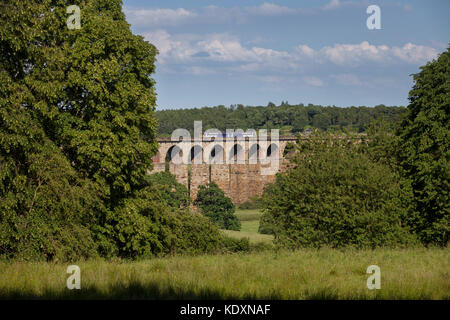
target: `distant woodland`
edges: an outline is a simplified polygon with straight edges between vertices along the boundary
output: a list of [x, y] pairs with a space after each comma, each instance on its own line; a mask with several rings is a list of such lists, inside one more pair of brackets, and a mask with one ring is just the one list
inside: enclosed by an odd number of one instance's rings
[[278, 106], [270, 102], [267, 106], [254, 106], [232, 105], [228, 107], [221, 105], [213, 107], [207, 107], [191, 109], [165, 110], [157, 111], [155, 115], [159, 122], [158, 132], [159, 136], [170, 136], [175, 129], [182, 128], [193, 131], [194, 121], [203, 121], [203, 130], [214, 128], [224, 131], [228, 129], [280, 129], [282, 135], [294, 134], [310, 128], [317, 128], [323, 130], [348, 130], [356, 132], [365, 132], [372, 120], [384, 119], [387, 123], [397, 123], [408, 110], [403, 107], [391, 107], [380, 105], [373, 107], [350, 107], [344, 108], [333, 106], [324, 106], [308, 104], [291, 105], [284, 101]]

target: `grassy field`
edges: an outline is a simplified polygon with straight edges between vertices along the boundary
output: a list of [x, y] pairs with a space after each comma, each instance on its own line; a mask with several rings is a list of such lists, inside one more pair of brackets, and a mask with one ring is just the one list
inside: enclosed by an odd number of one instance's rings
[[254, 244], [259, 243], [264, 243], [268, 244], [272, 243], [273, 239], [273, 235], [264, 235], [258, 233], [259, 224], [259, 220], [262, 213], [258, 210], [244, 210], [236, 209], [236, 215], [241, 223], [241, 230], [239, 231], [223, 230], [222, 232], [228, 236], [235, 238], [249, 238], [250, 243]]
[[[92, 261], [74, 263], [81, 268], [81, 290], [67, 290], [66, 285], [66, 269], [68, 265], [43, 263], [0, 262], [0, 299], [446, 299], [450, 299], [450, 281], [449, 277], [450, 257], [448, 249], [421, 249], [404, 250], [378, 249], [373, 251], [324, 249], [316, 250], [303, 250], [294, 252], [269, 250], [258, 253], [202, 256], [194, 257], [172, 257], [133, 262], [117, 261], [113, 262]], [[237, 215], [243, 225], [240, 232], [222, 231], [228, 235], [239, 238], [248, 237], [251, 243], [271, 243], [272, 236], [257, 234], [258, 224], [261, 213], [257, 210], [238, 210]], [[369, 265], [378, 265], [381, 269], [381, 290], [368, 290], [366, 285], [367, 277], [366, 270]]]
[[[320, 249], [321, 250], [303, 250], [295, 252], [282, 251], [278, 252], [270, 251], [248, 254], [165, 258], [134, 262], [119, 262], [92, 261], [75, 263], [81, 268], [81, 290], [67, 290], [66, 285], [66, 269], [68, 265], [43, 263], [0, 262], [0, 298], [7, 299], [187, 299], [386, 299], [450, 299], [449, 262], [449, 249], [413, 249], [401, 250], [379, 249], [373, 251]], [[381, 290], [368, 290], [366, 286], [367, 277], [366, 268], [373, 263], [381, 268]]]

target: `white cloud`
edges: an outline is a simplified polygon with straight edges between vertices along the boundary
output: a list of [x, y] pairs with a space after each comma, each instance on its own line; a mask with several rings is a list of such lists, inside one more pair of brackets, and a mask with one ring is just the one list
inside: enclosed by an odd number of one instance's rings
[[338, 0], [331, 0], [330, 3], [329, 3], [322, 8], [325, 10], [330, 10], [338, 8], [340, 5], [340, 1]]
[[281, 76], [273, 76], [267, 75], [269, 76], [259, 76], [254, 78], [260, 81], [266, 83], [280, 83], [286, 81], [286, 78]]
[[196, 12], [187, 10], [183, 8], [173, 9], [134, 9], [126, 7], [125, 6], [124, 11], [127, 17], [127, 20], [131, 21], [134, 25], [145, 26], [173, 26], [178, 25], [192, 21], [198, 18], [198, 14]]
[[[187, 9], [181, 8], [173, 9], [163, 8], [141, 9], [137, 7], [128, 6], [124, 6], [124, 11], [127, 17], [127, 21], [136, 27], [157, 27], [159, 28], [177, 26], [189, 24], [227, 24], [232, 23], [241, 24], [246, 22], [253, 17], [285, 16], [290, 15], [305, 15], [318, 14], [347, 7], [367, 7], [368, 1], [354, 1], [331, 0], [326, 5], [307, 8], [282, 6], [270, 2], [266, 2], [257, 6], [247, 6], [221, 7], [213, 5], [206, 6], [198, 9]], [[393, 1], [382, 4], [386, 6], [399, 8], [405, 11], [412, 11], [411, 5], [396, 1]]]
[[356, 3], [352, 1], [341, 2], [338, 0], [331, 0], [331, 2], [323, 7], [305, 8], [281, 6], [274, 3], [266, 2], [257, 6], [246, 6], [222, 7], [211, 5], [196, 9], [188, 10], [183, 8], [173, 9], [160, 8], [148, 9], [142, 9], [128, 6], [124, 6], [124, 11], [129, 22], [134, 26], [143, 27], [161, 27], [176, 26], [195, 23], [198, 24], [217, 24], [233, 22], [239, 24], [244, 23], [253, 17], [261, 17], [311, 14], [339, 8], [345, 5], [353, 5]]
[[420, 64], [433, 59], [437, 57], [438, 53], [436, 49], [430, 47], [408, 43], [401, 47], [391, 47], [384, 45], [371, 45], [368, 41], [364, 41], [359, 44], [336, 44], [333, 46], [326, 46], [316, 51], [304, 45], [296, 47], [296, 51], [301, 58], [308, 58], [320, 63], [329, 62], [339, 66], [355, 67], [369, 63], [377, 63], [386, 65], [397, 62], [402, 62], [414, 64]]
[[253, 7], [247, 7], [243, 9], [248, 13], [252, 15], [263, 16], [272, 16], [287, 15], [300, 13], [298, 9], [290, 8], [285, 6], [281, 6], [271, 3], [265, 3], [261, 5]]
[[299, 45], [296, 49], [296, 51], [301, 57], [314, 58], [315, 54], [315, 52], [313, 49], [306, 45]]
[[389, 49], [386, 45], [378, 46], [371, 45], [366, 41], [359, 44], [336, 44], [332, 47], [327, 46], [320, 50], [320, 56], [338, 65], [359, 65], [366, 61], [376, 61], [381, 62], [387, 58]]
[[[160, 52], [158, 59], [160, 63], [164, 64], [169, 63], [194, 63], [200, 61], [206, 61], [219, 63], [240, 64], [238, 67], [243, 71], [255, 71], [264, 67], [269, 67], [282, 69], [291, 68], [295, 68], [295, 63], [292, 58], [291, 54], [287, 52], [257, 47], [246, 48], [239, 39], [228, 34], [211, 34], [203, 36], [188, 34], [182, 34], [174, 36], [163, 30], [158, 30], [144, 35], [145, 39], [156, 46]], [[236, 65], [234, 69], [236, 71]]]
[[259, 16], [263, 17], [272, 16], [292, 15], [300, 13], [304, 9], [291, 8], [270, 3], [264, 3], [258, 6], [236, 7], [227, 8], [210, 5], [196, 10], [187, 10], [183, 8], [173, 9], [164, 9], [160, 8], [150, 9], [141, 9], [125, 6], [124, 11], [129, 22], [134, 26], [147, 27], [151, 26], [156, 27], [177, 26], [191, 23], [212, 24], [233, 22], [238, 24], [243, 23], [249, 18], [253, 16]]
[[[237, 37], [226, 33], [201, 35], [193, 34], [179, 34], [173, 35], [164, 30], [157, 30], [145, 34], [145, 39], [155, 45], [161, 51], [158, 57], [159, 65], [165, 70], [200, 75], [216, 73], [233, 73], [263, 76], [299, 76], [321, 72], [340, 84], [351, 85], [362, 85], [361, 81], [355, 76], [355, 72], [348, 72], [349, 68], [356, 70], [360, 67], [375, 65], [381, 68], [389, 68], [398, 63], [420, 65], [437, 57], [438, 53], [435, 48], [409, 43], [402, 46], [373, 45], [366, 41], [356, 44], [335, 44], [331, 46], [325, 46], [316, 50], [306, 45], [300, 45], [289, 51], [285, 51], [246, 45]], [[303, 76], [303, 82], [313, 86], [321, 86], [325, 84], [322, 77]], [[328, 75], [332, 69], [332, 75]], [[275, 78], [265, 78], [269, 80]]]
[[393, 47], [392, 52], [394, 56], [404, 61], [411, 63], [422, 63], [426, 61], [430, 61], [434, 59], [439, 55], [436, 49], [430, 47], [412, 44], [413, 43], [409, 43], [401, 47]]
[[310, 76], [306, 76], [302, 78], [307, 84], [313, 86], [320, 87], [324, 86], [324, 82], [320, 79], [318, 77]]
[[173, 36], [164, 30], [157, 30], [155, 31], [146, 33], [144, 36], [145, 40], [155, 45], [158, 49], [160, 53], [158, 59], [160, 63], [169, 63], [173, 61], [183, 62], [191, 59], [192, 55], [193, 55], [199, 52], [191, 45], [189, 37], [177, 36]]
[[330, 78], [334, 79], [338, 84], [355, 86], [359, 86], [363, 85], [363, 83], [356, 74], [345, 73], [343, 74], [336, 74], [330, 75]]
[[216, 74], [216, 71], [212, 68], [203, 67], [199, 66], [191, 66], [193, 67], [189, 67], [184, 71], [189, 74], [203, 76], [203, 75], [207, 75]]

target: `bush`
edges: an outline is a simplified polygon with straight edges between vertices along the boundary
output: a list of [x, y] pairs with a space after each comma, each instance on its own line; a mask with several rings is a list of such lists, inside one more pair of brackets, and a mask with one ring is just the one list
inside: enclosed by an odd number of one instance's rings
[[235, 211], [235, 207], [230, 198], [228, 198], [220, 188], [213, 182], [209, 184], [200, 187], [194, 204], [200, 208], [203, 214], [222, 229], [239, 231], [241, 226], [240, 222], [234, 213]]
[[248, 210], [261, 209], [263, 204], [262, 201], [261, 197], [255, 196], [253, 197], [251, 197], [249, 201], [247, 201], [239, 205], [238, 208], [242, 210]]
[[169, 206], [173, 208], [187, 208], [191, 202], [188, 190], [185, 185], [178, 183], [175, 176], [169, 172], [159, 172], [146, 176], [146, 182], [150, 185], [158, 186], [158, 191], [161, 196], [161, 200], [165, 202]]
[[243, 203], [238, 206], [239, 209], [244, 210], [256, 209], [256, 207], [254, 203], [250, 201], [247, 201]]
[[274, 233], [274, 222], [271, 215], [270, 216], [270, 212], [266, 212], [261, 216], [258, 231], [258, 233], [262, 234], [266, 234], [273, 235]]
[[250, 252], [250, 243], [248, 238], [244, 238], [238, 239], [225, 236], [222, 236], [221, 245], [222, 251], [225, 253]]
[[278, 175], [275, 183], [267, 188], [264, 196], [266, 221], [273, 224], [275, 243], [280, 246], [295, 248], [307, 246], [316, 247], [326, 246], [337, 247], [351, 246], [363, 248], [372, 248], [382, 246], [401, 246], [417, 242], [403, 222], [408, 214], [403, 199], [406, 195], [398, 182], [398, 178], [388, 166], [371, 161], [367, 155], [357, 152], [357, 147], [343, 139], [322, 134], [313, 136], [309, 141], [299, 142], [298, 151], [293, 159], [294, 168]]
[[191, 213], [187, 210], [175, 209], [168, 206], [161, 200], [160, 185], [145, 188], [137, 193], [133, 198], [126, 199], [110, 217], [107, 221], [109, 236], [115, 239], [115, 245], [118, 249], [118, 256], [129, 258], [139, 258], [181, 253], [191, 254], [206, 253], [212, 252], [220, 248], [220, 230], [206, 218], [199, 214]]
[[195, 254], [213, 253], [222, 247], [222, 236], [216, 225], [212, 223], [209, 219], [200, 214], [187, 212], [182, 212], [174, 214], [174, 218], [177, 219], [177, 225], [174, 231], [177, 238], [177, 241], [171, 253]]

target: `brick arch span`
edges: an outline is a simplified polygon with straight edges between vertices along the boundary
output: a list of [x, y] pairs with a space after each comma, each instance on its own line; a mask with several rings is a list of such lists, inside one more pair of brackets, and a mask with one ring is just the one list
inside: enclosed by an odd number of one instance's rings
[[[158, 153], [152, 158], [154, 166], [152, 173], [168, 170], [174, 174], [179, 182], [189, 188], [191, 197], [195, 199], [200, 185], [206, 184], [212, 181], [216, 182], [226, 195], [230, 197], [235, 204], [240, 204], [246, 201], [251, 197], [262, 194], [266, 184], [274, 181], [276, 173], [285, 168], [284, 151], [288, 143], [296, 143], [296, 138], [291, 136], [287, 137], [281, 136], [278, 141], [259, 141], [255, 138], [237, 139], [231, 141], [213, 138], [209, 141], [205, 141], [193, 139], [187, 142], [181, 142], [173, 141], [169, 138], [158, 138], [159, 148]], [[177, 146], [182, 150], [183, 163], [166, 162], [167, 154]], [[279, 166], [272, 171], [266, 171], [262, 173], [268, 166], [264, 161], [268, 154], [270, 148], [270, 160], [279, 160]], [[258, 149], [255, 158], [254, 148]], [[195, 152], [192, 158], [192, 151]], [[215, 153], [215, 157], [210, 156]]]

